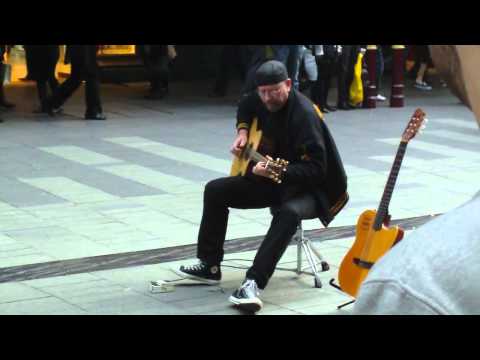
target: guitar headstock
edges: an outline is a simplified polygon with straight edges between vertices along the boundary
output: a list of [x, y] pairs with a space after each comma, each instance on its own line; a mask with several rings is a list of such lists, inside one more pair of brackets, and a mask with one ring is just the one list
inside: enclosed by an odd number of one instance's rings
[[402, 141], [407, 143], [411, 140], [420, 132], [425, 128], [428, 121], [425, 117], [426, 116], [425, 112], [421, 109], [417, 109], [411, 118], [402, 136]]
[[269, 171], [270, 175], [270, 179], [278, 184], [282, 184], [281, 177], [282, 173], [286, 171], [287, 167], [289, 164], [289, 162], [285, 160], [277, 158], [278, 159], [274, 160], [270, 157], [267, 156], [268, 161], [267, 164], [267, 170]]

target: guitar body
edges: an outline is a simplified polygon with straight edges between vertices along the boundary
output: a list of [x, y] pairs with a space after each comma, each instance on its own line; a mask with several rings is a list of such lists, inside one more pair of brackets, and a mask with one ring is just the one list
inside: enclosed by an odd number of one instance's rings
[[[248, 140], [245, 149], [257, 151], [261, 141], [262, 137], [262, 131], [258, 129], [258, 119], [254, 118], [250, 127], [249, 131]], [[243, 156], [249, 152], [245, 150], [240, 157], [235, 156], [232, 164], [231, 169], [230, 176], [244, 176], [247, 170], [250, 160], [247, 156]]]
[[[340, 266], [339, 273], [339, 283], [342, 290], [352, 296], [356, 297], [360, 287], [367, 276], [371, 267], [387, 252], [399, 241], [403, 238], [404, 231], [398, 227], [386, 227], [384, 224], [379, 231], [374, 231], [373, 226], [377, 212], [373, 210], [367, 210], [359, 217], [356, 228], [356, 238], [352, 247], [344, 258]], [[370, 246], [366, 246], [369, 242]]]

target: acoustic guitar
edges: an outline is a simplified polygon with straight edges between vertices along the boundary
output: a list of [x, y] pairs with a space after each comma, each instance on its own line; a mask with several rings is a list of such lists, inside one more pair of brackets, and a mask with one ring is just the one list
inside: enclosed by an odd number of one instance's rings
[[240, 156], [235, 156], [231, 168], [230, 176], [244, 176], [248, 169], [250, 163], [265, 162], [267, 170], [271, 179], [278, 184], [282, 183], [281, 178], [282, 172], [285, 172], [289, 162], [285, 160], [277, 158], [276, 161], [269, 156], [264, 156], [257, 151], [262, 139], [262, 130], [258, 129], [258, 119], [254, 118], [250, 127], [247, 142]]
[[340, 266], [339, 273], [339, 283], [342, 291], [354, 297], [356, 297], [362, 283], [375, 263], [396, 244], [403, 238], [404, 232], [399, 226], [389, 227], [390, 217], [388, 210], [395, 185], [406, 150], [408, 143], [416, 136], [419, 131], [425, 127], [424, 122], [426, 122], [425, 114], [421, 109], [417, 109], [411, 119], [402, 136], [401, 140], [378, 210], [368, 210], [361, 214], [358, 220], [356, 228], [356, 238], [352, 247], [344, 258]]

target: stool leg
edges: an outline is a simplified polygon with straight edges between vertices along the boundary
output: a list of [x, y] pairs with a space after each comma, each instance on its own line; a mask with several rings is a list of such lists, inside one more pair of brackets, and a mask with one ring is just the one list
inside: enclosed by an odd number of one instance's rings
[[320, 261], [321, 263], [322, 268], [322, 272], [325, 272], [329, 270], [330, 269], [329, 265], [323, 258], [319, 251], [311, 244], [309, 240], [306, 240], [310, 243], [308, 244], [310, 249], [316, 256]]
[[308, 242], [306, 241], [302, 241], [302, 245], [305, 252], [306, 256], [315, 278], [315, 286], [316, 288], [320, 288], [322, 287], [322, 283], [318, 273], [318, 269], [316, 265], [316, 262], [313, 256], [311, 249]]
[[302, 243], [303, 231], [301, 227], [299, 227], [295, 235], [295, 241], [297, 241], [297, 273], [299, 276], [302, 272]]

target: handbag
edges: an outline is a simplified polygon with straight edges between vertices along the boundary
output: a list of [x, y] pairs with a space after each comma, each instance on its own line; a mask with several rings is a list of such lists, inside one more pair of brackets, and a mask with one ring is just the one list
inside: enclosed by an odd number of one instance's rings
[[364, 54], [360, 51], [354, 70], [354, 78], [351, 84], [349, 91], [349, 100], [352, 105], [356, 106], [362, 103], [364, 98], [364, 92], [362, 78], [362, 65]]

